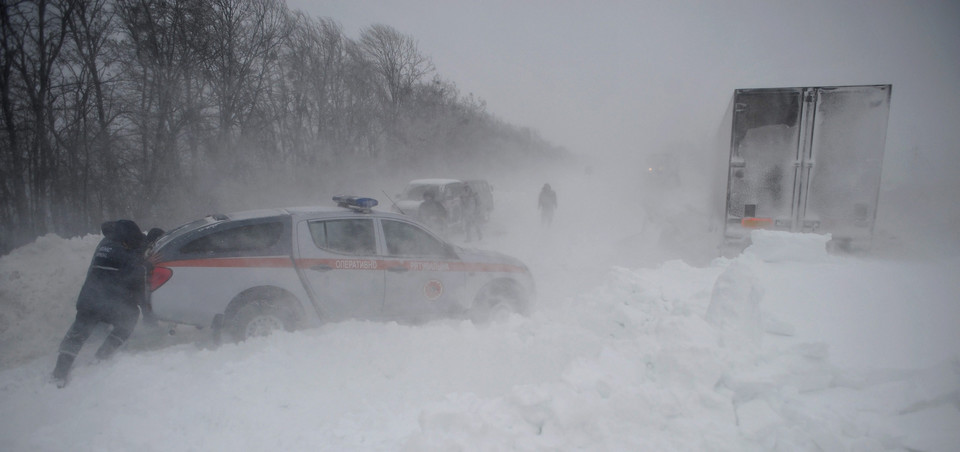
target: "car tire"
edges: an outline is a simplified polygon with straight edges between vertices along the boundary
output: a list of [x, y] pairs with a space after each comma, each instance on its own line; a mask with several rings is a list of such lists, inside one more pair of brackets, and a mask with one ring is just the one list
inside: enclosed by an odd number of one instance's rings
[[496, 282], [484, 286], [476, 295], [470, 314], [471, 320], [475, 323], [487, 323], [503, 319], [513, 313], [526, 314], [526, 300], [517, 284], [502, 282]]
[[277, 331], [294, 331], [296, 327], [296, 315], [280, 300], [268, 299], [250, 301], [242, 306], [233, 317], [231, 332], [235, 340], [242, 341], [252, 337], [260, 337], [267, 336]]

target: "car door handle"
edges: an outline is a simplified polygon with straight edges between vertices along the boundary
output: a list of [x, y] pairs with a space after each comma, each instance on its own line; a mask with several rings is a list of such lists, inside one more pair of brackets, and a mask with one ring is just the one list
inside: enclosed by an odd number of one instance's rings
[[390, 267], [386, 270], [393, 272], [404, 272], [408, 271], [408, 268], [402, 265], [398, 265]]
[[308, 268], [311, 270], [322, 272], [329, 271], [333, 269], [333, 267], [323, 264], [319, 264], [321, 265], [315, 265]]

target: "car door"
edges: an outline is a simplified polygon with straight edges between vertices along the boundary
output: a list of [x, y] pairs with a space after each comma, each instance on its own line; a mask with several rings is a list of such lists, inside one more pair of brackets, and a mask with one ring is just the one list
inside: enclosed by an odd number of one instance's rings
[[379, 318], [383, 314], [384, 272], [377, 258], [375, 226], [373, 218], [358, 217], [352, 218], [321, 219], [301, 221], [298, 226], [298, 244], [300, 255], [298, 262], [305, 280], [322, 316], [327, 320], [340, 320], [350, 318]]
[[450, 245], [414, 223], [384, 218], [380, 220], [384, 239], [383, 262], [385, 269], [385, 292], [384, 311], [387, 315], [410, 319], [421, 319], [454, 313], [464, 309], [460, 302], [466, 279], [461, 263]]

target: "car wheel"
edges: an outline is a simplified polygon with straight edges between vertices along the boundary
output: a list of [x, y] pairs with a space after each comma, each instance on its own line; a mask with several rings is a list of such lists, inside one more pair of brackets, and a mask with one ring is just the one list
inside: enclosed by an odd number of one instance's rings
[[237, 341], [242, 341], [251, 337], [260, 337], [267, 336], [277, 331], [294, 331], [296, 324], [296, 316], [282, 303], [275, 300], [257, 300], [248, 303], [240, 308], [234, 316], [232, 334]]
[[507, 283], [491, 283], [481, 289], [475, 298], [470, 317], [476, 323], [485, 323], [504, 319], [512, 313], [525, 313], [526, 301], [521, 291], [515, 284]]

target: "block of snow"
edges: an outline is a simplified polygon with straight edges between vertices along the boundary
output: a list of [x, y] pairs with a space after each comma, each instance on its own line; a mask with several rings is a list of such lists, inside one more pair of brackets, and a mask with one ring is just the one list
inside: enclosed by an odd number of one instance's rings
[[744, 254], [754, 256], [766, 262], [813, 262], [822, 261], [829, 258], [826, 245], [831, 239], [831, 234], [794, 233], [782, 231], [754, 230], [751, 234], [751, 245], [744, 250]]

